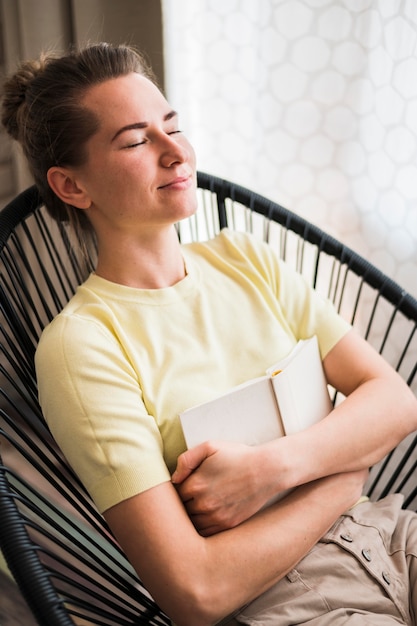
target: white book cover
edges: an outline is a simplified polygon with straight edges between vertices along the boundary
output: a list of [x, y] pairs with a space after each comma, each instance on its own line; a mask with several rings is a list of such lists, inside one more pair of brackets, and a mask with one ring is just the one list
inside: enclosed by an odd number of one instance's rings
[[257, 445], [279, 437], [297, 432], [306, 428], [323, 418], [332, 410], [332, 406], [319, 352], [317, 337], [304, 340], [300, 340], [288, 356], [268, 368], [265, 376], [253, 379], [235, 387], [219, 397], [207, 402], [188, 409], [179, 415], [188, 449], [210, 439], [238, 442], [250, 445]]

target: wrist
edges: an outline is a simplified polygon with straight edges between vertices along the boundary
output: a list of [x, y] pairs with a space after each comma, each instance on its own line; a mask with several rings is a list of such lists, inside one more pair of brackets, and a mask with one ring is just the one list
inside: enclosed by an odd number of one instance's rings
[[275, 494], [315, 480], [321, 477], [319, 459], [313, 458], [313, 452], [307, 436], [303, 432], [273, 440], [258, 447], [259, 462], [264, 474], [264, 479], [265, 483], [268, 487], [271, 497]]
[[254, 458], [254, 480], [259, 491], [262, 492], [267, 501], [273, 498], [279, 493], [295, 487], [297, 484], [294, 469], [298, 464], [296, 461], [291, 462], [287, 452], [286, 438], [271, 441], [253, 448]]

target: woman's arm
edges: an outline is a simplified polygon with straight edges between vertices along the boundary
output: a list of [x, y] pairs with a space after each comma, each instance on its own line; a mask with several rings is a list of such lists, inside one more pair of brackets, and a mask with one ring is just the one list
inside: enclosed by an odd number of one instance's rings
[[377, 462], [407, 435], [417, 428], [417, 400], [405, 382], [371, 346], [355, 332], [351, 331], [337, 343], [324, 360], [324, 368], [328, 382], [347, 397], [328, 417], [305, 431], [252, 448], [209, 442], [186, 452], [179, 460], [179, 470], [173, 477], [181, 497], [198, 528], [210, 533], [234, 526], [251, 515], [278, 492], [331, 474], [370, 467]]
[[205, 538], [198, 534], [191, 522], [173, 486], [169, 483], [164, 483], [113, 507], [105, 513], [105, 517], [137, 573], [160, 606], [178, 626], [202, 626], [213, 624], [252, 600], [285, 575], [310, 549], [330, 527], [340, 514], [354, 503], [360, 495], [365, 477], [363, 471], [328, 477], [297, 489], [280, 503], [262, 511], [236, 528]]
[[327, 418], [293, 438], [286, 438], [288, 459], [293, 459], [291, 471], [293, 475], [289, 479], [290, 484], [297, 484], [339, 471], [349, 471], [372, 466], [382, 458], [410, 433], [417, 429], [417, 399], [404, 381], [378, 353], [362, 338], [355, 331], [351, 331], [337, 343], [324, 360], [324, 368], [328, 382], [346, 396], [345, 400], [337, 406]]

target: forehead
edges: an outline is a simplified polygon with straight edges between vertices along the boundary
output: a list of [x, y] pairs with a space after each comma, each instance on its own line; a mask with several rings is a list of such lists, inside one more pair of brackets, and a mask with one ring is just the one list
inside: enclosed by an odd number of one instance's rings
[[158, 88], [147, 78], [139, 74], [132, 73], [127, 75], [107, 80], [91, 87], [83, 97], [82, 104], [93, 112], [98, 117], [101, 126], [105, 124], [125, 123], [148, 121], [147, 118], [152, 115], [165, 114], [168, 107], [168, 103]]

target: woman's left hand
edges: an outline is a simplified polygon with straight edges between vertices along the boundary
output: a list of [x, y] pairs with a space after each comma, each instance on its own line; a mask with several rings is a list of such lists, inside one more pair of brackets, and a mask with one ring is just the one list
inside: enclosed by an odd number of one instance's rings
[[177, 468], [172, 477], [172, 481], [176, 488], [193, 523], [202, 536], [209, 536], [238, 525], [256, 513], [267, 501], [271, 494], [266, 494], [266, 486], [258, 481], [255, 461], [256, 448], [241, 444], [215, 441], [207, 441], [183, 453], [178, 459]]

